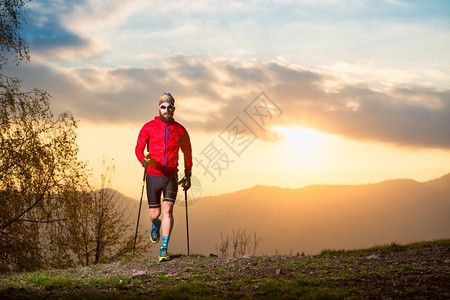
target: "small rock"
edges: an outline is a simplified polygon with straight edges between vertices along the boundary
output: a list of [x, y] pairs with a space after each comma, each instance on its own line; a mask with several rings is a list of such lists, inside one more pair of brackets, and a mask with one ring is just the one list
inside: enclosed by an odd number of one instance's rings
[[278, 275], [281, 275], [282, 274], [282, 270], [280, 269], [278, 269], [274, 272]]
[[367, 259], [379, 259], [379, 256], [375, 255], [377, 254], [373, 254], [369, 256], [367, 256]]
[[134, 272], [131, 276], [131, 278], [135, 279], [137, 278], [141, 278], [146, 276], [146, 272], [144, 271], [138, 271]]

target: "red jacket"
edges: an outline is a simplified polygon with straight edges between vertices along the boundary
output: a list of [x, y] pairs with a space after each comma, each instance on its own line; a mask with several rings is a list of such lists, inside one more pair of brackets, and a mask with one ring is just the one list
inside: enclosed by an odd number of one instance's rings
[[149, 153], [147, 157], [151, 158], [149, 167], [147, 169], [147, 174], [162, 176], [169, 176], [178, 172], [179, 149], [183, 150], [185, 173], [191, 173], [192, 167], [192, 150], [189, 136], [185, 128], [180, 124], [174, 121], [167, 123], [163, 122], [158, 115], [155, 119], [145, 124], [140, 131], [135, 149], [136, 158], [141, 162], [146, 157], [144, 153], [146, 146]]

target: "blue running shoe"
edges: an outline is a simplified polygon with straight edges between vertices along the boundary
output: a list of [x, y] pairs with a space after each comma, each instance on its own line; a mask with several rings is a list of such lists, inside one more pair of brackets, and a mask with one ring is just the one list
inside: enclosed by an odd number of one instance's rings
[[168, 251], [166, 247], [162, 247], [160, 248], [159, 257], [159, 262], [169, 261], [170, 259], [169, 254], [168, 256]]
[[160, 238], [160, 233], [161, 221], [159, 218], [156, 223], [152, 223], [152, 228], [150, 234], [150, 236], [151, 242], [155, 244], [159, 242]]

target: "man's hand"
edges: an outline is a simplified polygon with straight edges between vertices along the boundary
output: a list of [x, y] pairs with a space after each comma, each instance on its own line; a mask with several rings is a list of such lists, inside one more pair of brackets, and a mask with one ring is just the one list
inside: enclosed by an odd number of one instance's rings
[[186, 174], [178, 183], [183, 189], [185, 191], [189, 190], [189, 189], [191, 186], [191, 174]]
[[141, 162], [141, 163], [143, 167], [144, 168], [146, 169], [150, 163], [150, 158], [144, 158]]

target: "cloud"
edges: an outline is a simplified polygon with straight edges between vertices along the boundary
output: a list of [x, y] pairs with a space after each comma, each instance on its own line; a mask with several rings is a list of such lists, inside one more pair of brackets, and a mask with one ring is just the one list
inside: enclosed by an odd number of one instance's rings
[[234, 57], [242, 60], [249, 59], [271, 60], [275, 57], [282, 57], [290, 62], [314, 67], [342, 60], [357, 63], [369, 60], [376, 60], [378, 65], [404, 67], [412, 62], [416, 65], [431, 66], [444, 70], [448, 69], [448, 13], [450, 6], [443, 4], [433, 4], [409, 1], [404, 6], [387, 1], [374, 5], [369, 2], [353, 1], [289, 1], [267, 1], [261, 0], [220, 2], [216, 1], [98, 0], [73, 1], [69, 0], [36, 0], [32, 2], [30, 27], [32, 54], [55, 60], [76, 60], [62, 63], [81, 66], [94, 63], [116, 67], [124, 65], [136, 67], [148, 62], [152, 54], [169, 55], [180, 51], [186, 55], [212, 57]]
[[[450, 89], [440, 89], [412, 83], [389, 85], [382, 89], [372, 87], [370, 82], [347, 83], [334, 74], [276, 62], [241, 62], [236, 60], [196, 58], [178, 55], [165, 58], [160, 65], [140, 68], [78, 68], [62, 70], [53, 70], [43, 65], [28, 67], [23, 82], [32, 81], [39, 87], [45, 87], [53, 96], [53, 105], [57, 111], [70, 110], [79, 120], [102, 123], [130, 123], [140, 125], [157, 114], [157, 99], [162, 92], [170, 92], [175, 96], [177, 109], [175, 117], [193, 131], [219, 133], [236, 117], [242, 115], [245, 108], [262, 90], [283, 110], [283, 116], [273, 121], [271, 125], [308, 127], [358, 140], [371, 140], [409, 147], [450, 148]], [[329, 81], [335, 83], [330, 89]]]
[[24, 27], [23, 34], [28, 43], [33, 54], [33, 59], [40, 61], [50, 60], [54, 62], [58, 60], [71, 60], [75, 59], [79, 60], [96, 57], [107, 49], [87, 34], [73, 28], [74, 23], [72, 19], [73, 14], [90, 3], [85, 0], [79, 1], [59, 0], [39, 0], [31, 3], [27, 23]]
[[31, 4], [27, 23], [24, 29], [24, 34], [28, 39], [34, 51], [40, 51], [44, 49], [49, 49], [63, 47], [78, 47], [84, 45], [85, 43], [81, 37], [66, 28], [62, 23], [64, 16], [70, 12], [73, 6], [68, 2], [61, 5], [62, 3], [58, 1], [42, 1], [42, 0]]
[[86, 42], [82, 38], [70, 31], [62, 27], [55, 16], [52, 16], [47, 18], [38, 25], [32, 26], [29, 27], [26, 33], [26, 36], [35, 51], [39, 51], [43, 49], [49, 48], [72, 47], [76, 47], [83, 46]]

